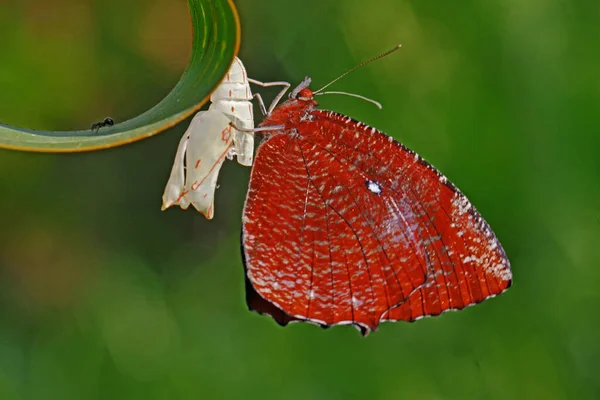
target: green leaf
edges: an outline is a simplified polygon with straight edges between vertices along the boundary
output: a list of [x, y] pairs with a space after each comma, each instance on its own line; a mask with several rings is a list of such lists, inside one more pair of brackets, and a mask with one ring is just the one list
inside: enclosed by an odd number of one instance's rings
[[239, 49], [240, 37], [239, 19], [233, 0], [188, 0], [193, 30], [192, 50], [189, 65], [172, 91], [157, 105], [140, 115], [111, 127], [102, 128], [98, 134], [90, 130], [57, 132], [32, 130], [0, 124], [0, 148], [4, 148], [25, 151], [52, 152], [76, 152], [98, 150], [119, 146], [146, 138], [172, 127], [202, 107], [208, 100], [211, 93], [224, 77]]

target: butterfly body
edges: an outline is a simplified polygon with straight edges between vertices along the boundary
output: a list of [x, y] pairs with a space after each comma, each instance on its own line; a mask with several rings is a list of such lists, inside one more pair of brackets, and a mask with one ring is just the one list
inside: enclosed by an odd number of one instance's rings
[[352, 324], [365, 334], [377, 328], [381, 321], [411, 321], [476, 304], [507, 289], [512, 279], [509, 263], [503, 249], [488, 225], [462, 193], [445, 177], [415, 153], [382, 132], [338, 113], [318, 109], [310, 88], [301, 87], [292, 92], [291, 98], [266, 117], [261, 126], [283, 125], [281, 129], [266, 132], [255, 159], [243, 216], [242, 243], [246, 274], [247, 302], [250, 309], [269, 315], [282, 325], [292, 321], [305, 321], [325, 326]]

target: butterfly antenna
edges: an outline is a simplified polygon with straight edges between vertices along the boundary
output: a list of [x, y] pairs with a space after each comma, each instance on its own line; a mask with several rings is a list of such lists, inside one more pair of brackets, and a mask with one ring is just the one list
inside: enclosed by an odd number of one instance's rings
[[366, 101], [373, 104], [379, 108], [380, 109], [382, 109], [382, 104], [372, 99], [356, 94], [344, 92], [334, 91], [328, 91], [326, 92], [321, 92], [316, 95], [335, 94], [346, 95], [351, 97], [355, 97]]
[[355, 67], [344, 73], [337, 78], [327, 84], [316, 91], [313, 92], [313, 94], [317, 94], [342, 78], [360, 68], [370, 63], [386, 56], [394, 52], [403, 46], [399, 44], [393, 48], [387, 51], [372, 58], [361, 63]]

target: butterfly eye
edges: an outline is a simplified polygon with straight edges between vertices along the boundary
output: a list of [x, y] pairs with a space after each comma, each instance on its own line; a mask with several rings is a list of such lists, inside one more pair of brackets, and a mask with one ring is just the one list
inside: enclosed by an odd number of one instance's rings
[[313, 91], [308, 88], [304, 88], [299, 92], [298, 97], [300, 99], [308, 100], [312, 100], [313, 98]]
[[[295, 89], [290, 92], [289, 97], [291, 99], [296, 99], [299, 97], [304, 97], [300, 94], [306, 89], [307, 89], [311, 82], [311, 78], [307, 76], [304, 79]], [[313, 93], [309, 90], [310, 94], [310, 98], [312, 98]]]

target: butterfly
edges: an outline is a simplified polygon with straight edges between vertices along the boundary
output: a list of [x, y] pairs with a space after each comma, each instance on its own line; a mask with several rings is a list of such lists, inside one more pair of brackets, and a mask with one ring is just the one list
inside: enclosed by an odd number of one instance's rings
[[509, 260], [493, 231], [461, 191], [436, 169], [417, 154], [383, 132], [339, 113], [318, 109], [315, 97], [323, 88], [313, 92], [310, 88], [310, 78], [306, 78], [280, 106], [270, 108], [259, 128], [264, 136], [255, 156], [243, 213], [241, 241], [246, 283], [246, 299], [249, 309], [270, 316], [283, 327], [291, 322], [309, 322], [325, 327], [337, 325], [353, 325], [366, 335], [385, 321], [414, 321], [426, 316], [435, 316], [450, 310], [459, 310], [500, 294], [511, 286], [512, 276]]

